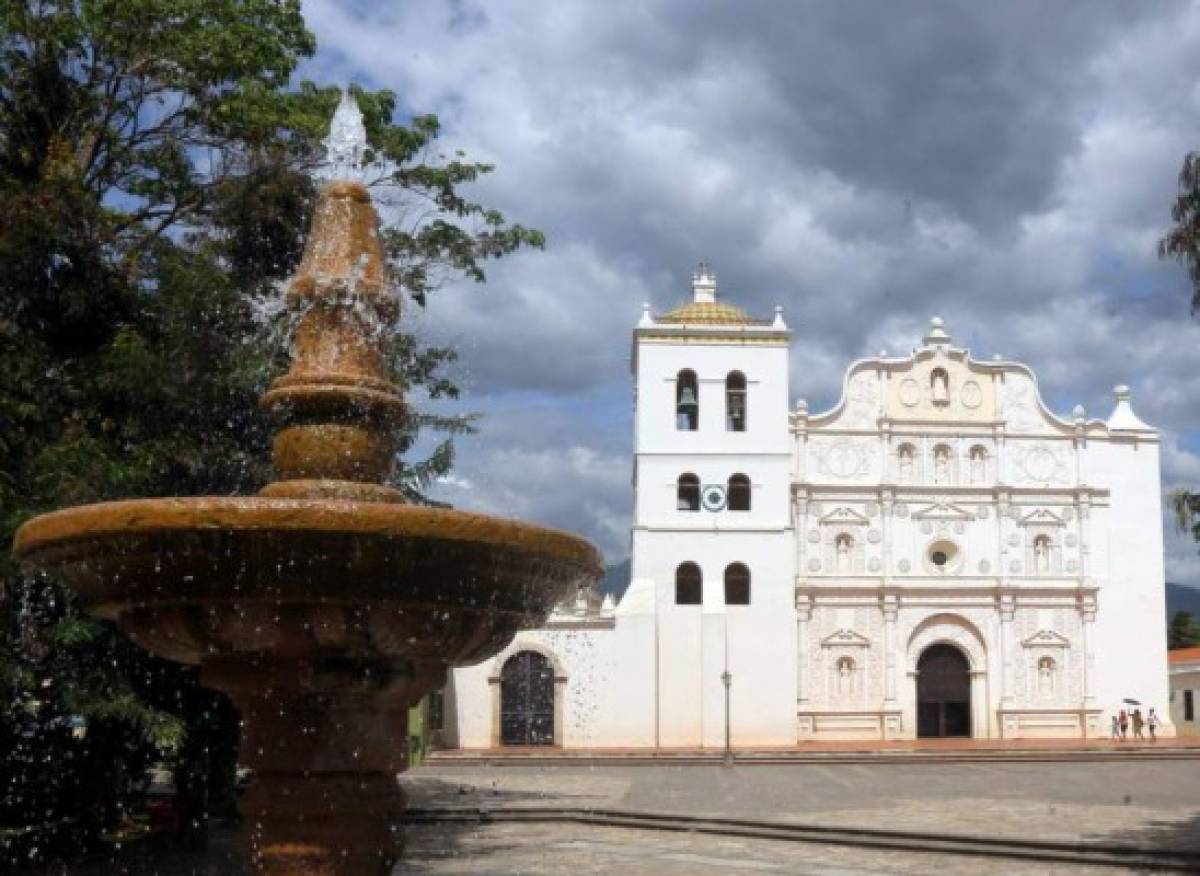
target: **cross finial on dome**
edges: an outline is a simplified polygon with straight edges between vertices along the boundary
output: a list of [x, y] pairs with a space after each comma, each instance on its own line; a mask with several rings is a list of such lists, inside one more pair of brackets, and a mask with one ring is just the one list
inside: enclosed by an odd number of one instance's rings
[[717, 283], [716, 275], [709, 263], [701, 261], [693, 273], [692, 286], [694, 301], [698, 303], [715, 303]]

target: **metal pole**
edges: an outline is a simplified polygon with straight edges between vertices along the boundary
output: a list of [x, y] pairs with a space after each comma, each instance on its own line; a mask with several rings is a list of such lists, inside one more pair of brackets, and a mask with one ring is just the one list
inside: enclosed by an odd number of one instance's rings
[[725, 739], [724, 766], [732, 766], [734, 761], [731, 745], [730, 698], [730, 692], [732, 680], [732, 675], [727, 669], [721, 674], [721, 679], [725, 689]]

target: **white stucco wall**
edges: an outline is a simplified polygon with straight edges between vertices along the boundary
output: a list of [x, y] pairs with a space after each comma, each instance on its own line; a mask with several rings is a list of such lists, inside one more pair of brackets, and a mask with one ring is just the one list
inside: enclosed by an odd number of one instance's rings
[[[1168, 713], [1158, 434], [1135, 416], [1124, 388], [1107, 421], [1047, 411], [1032, 371], [1014, 362], [974, 362], [937, 321], [913, 356], [862, 360], [849, 367], [840, 402], [824, 414], [788, 408], [788, 331], [782, 322], [728, 325], [659, 323], [646, 313], [634, 334], [635, 480], [630, 589], [613, 614], [557, 612], [546, 630], [523, 632], [495, 661], [455, 672], [451, 738], [466, 748], [496, 743], [496, 677], [506, 657], [527, 646], [554, 655], [560, 671], [561, 746], [601, 748], [722, 747], [728, 718], [734, 747], [776, 747], [811, 738], [912, 738], [917, 732], [918, 660], [929, 645], [950, 643], [969, 659], [972, 736], [985, 737], [1107, 735], [1109, 715], [1128, 697]], [[679, 509], [676, 479], [694, 473], [702, 485], [725, 485], [732, 473], [746, 474], [753, 485], [750, 511]], [[683, 368], [695, 372], [699, 391], [699, 429], [680, 430], [675, 417], [676, 377]], [[725, 379], [732, 370], [746, 375], [748, 400], [747, 431], [731, 432], [725, 422]], [[697, 563], [704, 579], [702, 605], [676, 605], [675, 571], [682, 562]], [[751, 604], [725, 605], [723, 571], [737, 561], [751, 569]], [[954, 546], [953, 561], [938, 567], [929, 559], [933, 544]], [[838, 674], [841, 658], [852, 658], [852, 674]], [[723, 672], [732, 677], [727, 714]], [[849, 536], [849, 550], [839, 553], [839, 536]]]

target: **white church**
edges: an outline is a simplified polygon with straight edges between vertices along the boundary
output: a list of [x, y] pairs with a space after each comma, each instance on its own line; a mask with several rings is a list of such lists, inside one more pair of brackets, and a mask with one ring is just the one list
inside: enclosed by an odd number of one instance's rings
[[558, 609], [543, 628], [520, 633], [505, 651], [483, 664], [454, 671], [445, 692], [444, 742], [468, 750], [533, 745], [594, 749], [724, 748], [763, 748], [790, 747], [811, 740], [884, 740], [952, 736], [998, 739], [1107, 736], [1112, 714], [1129, 698], [1168, 713], [1159, 433], [1135, 416], [1127, 387], [1118, 386], [1108, 419], [1089, 419], [1080, 406], [1065, 418], [1046, 409], [1033, 372], [1020, 362], [973, 360], [936, 317], [912, 355], [862, 359], [848, 367], [839, 403], [822, 413], [789, 398], [790, 331], [778, 307], [771, 319], [757, 319], [718, 299], [714, 274], [703, 265], [694, 276], [691, 302], [655, 317], [647, 306], [633, 332], [632, 367], [635, 383], [631, 581], [618, 605], [586, 593]]

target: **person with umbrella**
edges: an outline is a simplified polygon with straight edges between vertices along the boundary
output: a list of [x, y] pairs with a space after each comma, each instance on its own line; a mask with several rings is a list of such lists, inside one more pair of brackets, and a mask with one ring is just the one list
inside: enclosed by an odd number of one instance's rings
[[1125, 709], [1121, 707], [1118, 717], [1120, 729], [1120, 735], [1123, 742], [1127, 737], [1129, 722], [1129, 716]]

